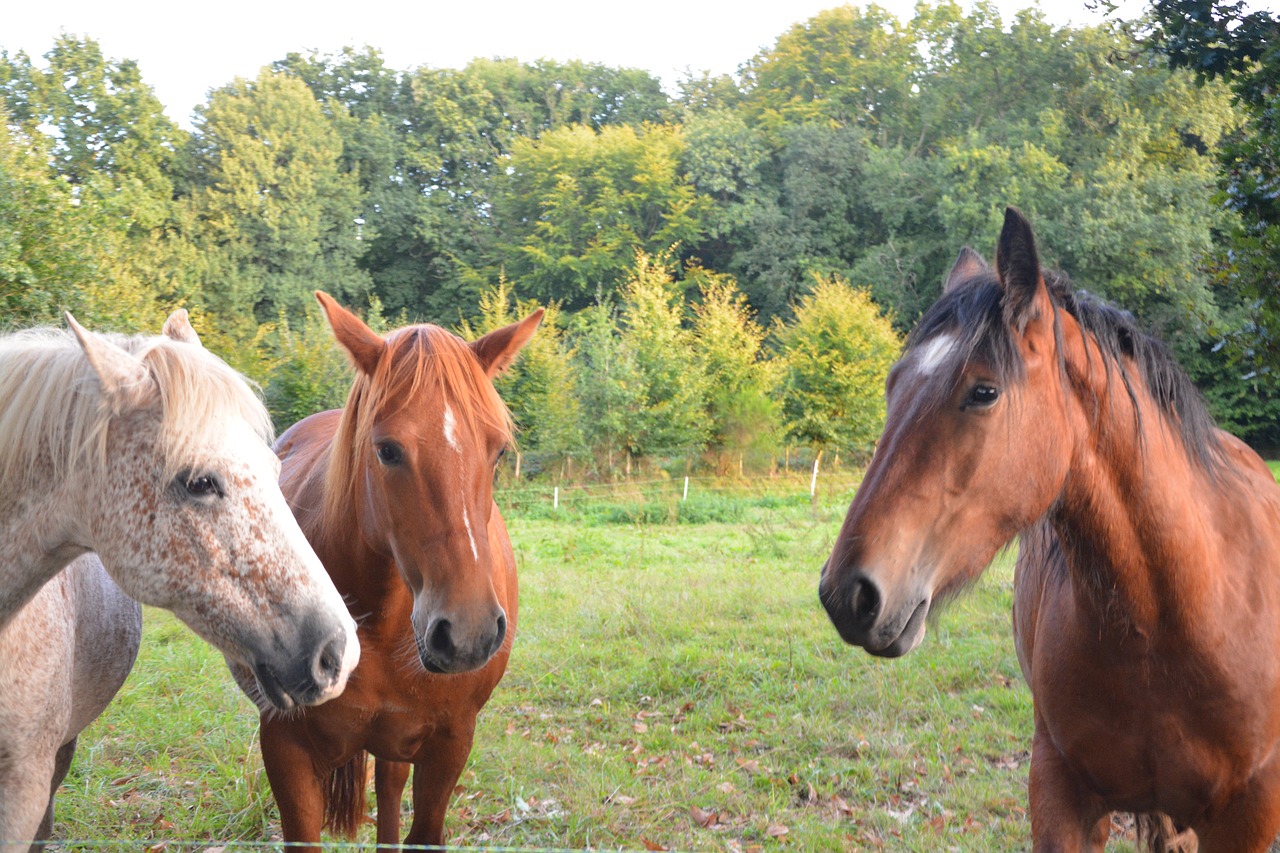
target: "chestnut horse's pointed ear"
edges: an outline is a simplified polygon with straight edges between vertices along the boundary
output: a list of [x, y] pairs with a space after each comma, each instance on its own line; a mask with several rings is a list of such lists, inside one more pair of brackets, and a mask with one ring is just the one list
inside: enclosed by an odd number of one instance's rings
[[365, 375], [372, 376], [385, 349], [385, 341], [353, 313], [341, 306], [329, 295], [321, 291], [315, 291], [315, 295], [325, 313], [336, 340], [347, 351], [355, 368]]
[[961, 251], [951, 270], [944, 281], [943, 294], [949, 293], [956, 289], [963, 283], [983, 274], [990, 272], [990, 268], [982, 257], [974, 250], [966, 246]]
[[1039, 307], [1037, 298], [1042, 292], [1047, 295], [1031, 225], [1016, 208], [1008, 207], [998, 244], [996, 261], [998, 278], [1004, 290], [1004, 315], [1007, 322], [1020, 333], [1025, 330], [1028, 323], [1038, 315]]
[[201, 342], [196, 332], [190, 323], [188, 313], [183, 307], [173, 311], [166, 320], [161, 331], [164, 335], [174, 340], [193, 344], [200, 346]]
[[155, 387], [147, 367], [141, 359], [106, 339], [85, 330], [68, 311], [66, 319], [87, 359], [95, 372], [104, 395], [114, 414], [120, 414], [130, 409], [142, 407], [150, 401]]
[[523, 320], [491, 332], [472, 342], [469, 345], [487, 376], [492, 379], [502, 373], [512, 362], [520, 351], [532, 337], [542, 320], [544, 309], [538, 308]]

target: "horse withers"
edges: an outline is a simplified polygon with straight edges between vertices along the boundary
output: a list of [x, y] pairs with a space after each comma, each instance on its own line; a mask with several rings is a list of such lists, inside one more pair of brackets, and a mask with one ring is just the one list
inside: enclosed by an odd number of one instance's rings
[[286, 431], [276, 443], [282, 462], [281, 485], [300, 523], [359, 622], [363, 657], [344, 694], [332, 702], [294, 714], [264, 713], [260, 724], [264, 765], [279, 808], [285, 842], [319, 844], [323, 826], [350, 837], [364, 817], [367, 753], [374, 755], [378, 844], [399, 844], [400, 801], [412, 765], [414, 817], [404, 843], [441, 845], [446, 808], [471, 750], [477, 714], [504, 673], [516, 624], [517, 584], [513, 549], [492, 495], [495, 466], [512, 436], [512, 422], [492, 383], [536, 331], [542, 312], [467, 343], [439, 327], [425, 324], [400, 328], [383, 338], [325, 294], [316, 293], [337, 341], [349, 355], [357, 373], [344, 408], [311, 415]]
[[1010, 208], [999, 239], [995, 270], [969, 249], [961, 253], [936, 304], [921, 319], [887, 381], [888, 414], [884, 433], [821, 574], [820, 598], [842, 638], [878, 656], [904, 655], [921, 643], [932, 606], [978, 576], [1004, 544], [1023, 533], [1015, 577], [1014, 632], [1019, 659], [1034, 700], [1034, 726], [1029, 795], [1035, 850], [1103, 850], [1113, 811], [1135, 812], [1195, 830], [1202, 851], [1265, 851], [1280, 827], [1280, 491], [1265, 464], [1241, 442], [1216, 429], [1201, 398], [1164, 345], [1138, 330], [1132, 316], [1073, 289], [1063, 277], [1042, 271], [1031, 226]]
[[[119, 593], [171, 611], [224, 654], [230, 664], [251, 672], [255, 696], [281, 710], [323, 702], [340, 693], [360, 654], [354, 622], [290, 512], [277, 483], [278, 462], [269, 448], [271, 429], [266, 410], [245, 379], [202, 347], [183, 310], [170, 315], [161, 336], [118, 336], [89, 333], [68, 316], [71, 331], [29, 330], [0, 337], [0, 648], [0, 729], [0, 848], [25, 845], [47, 830], [54, 781], [66, 770], [78, 731], [113, 695], [136, 653], [135, 610]], [[64, 568], [93, 551], [102, 568], [83, 558], [69, 573]], [[102, 667], [99, 655], [114, 652]]]

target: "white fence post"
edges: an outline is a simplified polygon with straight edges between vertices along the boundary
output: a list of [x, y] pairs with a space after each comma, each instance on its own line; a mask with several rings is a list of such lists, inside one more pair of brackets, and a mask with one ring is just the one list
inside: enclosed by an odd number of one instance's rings
[[553, 488], [553, 509], [558, 510], [558, 485]]
[[684, 486], [682, 500], [683, 501], [687, 500], [689, 484], [689, 477], [685, 475], [684, 482]]
[[816, 483], [819, 469], [820, 453], [814, 460], [812, 472], [810, 489], [811, 499], [816, 496]]

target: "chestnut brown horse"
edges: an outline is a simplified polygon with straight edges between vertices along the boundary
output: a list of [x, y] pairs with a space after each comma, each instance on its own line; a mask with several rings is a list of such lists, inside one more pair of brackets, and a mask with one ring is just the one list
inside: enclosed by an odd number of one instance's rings
[[878, 656], [903, 655], [921, 642], [931, 605], [979, 575], [1003, 545], [1024, 532], [1015, 580], [1014, 630], [1018, 655], [1034, 700], [1034, 735], [1030, 773], [1030, 814], [1035, 851], [1103, 850], [1112, 810], [1166, 816], [1197, 833], [1202, 851], [1265, 851], [1280, 827], [1280, 492], [1266, 466], [1242, 443], [1215, 428], [1201, 398], [1162, 344], [1139, 331], [1130, 315], [1073, 290], [1063, 277], [1042, 272], [1030, 224], [1010, 208], [999, 241], [994, 272], [971, 250], [962, 252], [937, 303], [923, 316], [888, 379], [886, 429], [821, 575], [820, 597], [843, 639]]
[[302, 527], [359, 624], [362, 656], [344, 694], [326, 705], [289, 714], [265, 713], [261, 722], [261, 750], [287, 842], [319, 843], [323, 825], [350, 837], [364, 816], [367, 754], [374, 755], [378, 844], [399, 844], [400, 801], [412, 764], [414, 816], [405, 843], [441, 845], [447, 804], [470, 752], [477, 714], [504, 673], [516, 624], [517, 586], [513, 549], [491, 493], [495, 466], [511, 436], [511, 418], [490, 381], [510, 363], [537, 329], [542, 311], [469, 343], [434, 325], [411, 325], [382, 337], [323, 293], [316, 293], [336, 337], [358, 372], [344, 409], [310, 415], [278, 439], [282, 488]]

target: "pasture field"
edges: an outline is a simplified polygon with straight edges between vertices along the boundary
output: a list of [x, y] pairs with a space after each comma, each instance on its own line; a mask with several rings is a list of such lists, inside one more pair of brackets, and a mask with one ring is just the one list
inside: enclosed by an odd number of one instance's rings
[[[852, 494], [851, 481], [811, 504], [805, 484], [788, 495], [715, 492], [636, 504], [621, 497], [551, 509], [546, 502], [513, 500], [506, 513], [520, 569], [521, 605], [512, 666], [480, 718], [476, 744], [451, 808], [447, 831], [456, 845], [562, 849], [1012, 851], [1030, 848], [1025, 796], [1032, 707], [1015, 659], [1009, 624], [1013, 555], [1004, 553], [978, 584], [933, 621], [922, 647], [900, 660], [881, 661], [842, 644], [816, 599], [818, 573]], [[148, 610], [142, 653], [128, 684], [106, 714], [81, 737], [79, 754], [59, 798], [56, 834], [64, 850], [81, 849], [77, 839], [122, 839], [116, 849], [214, 849], [279, 839], [277, 817], [256, 747], [257, 713], [235, 688], [219, 655], [166, 613]]]

